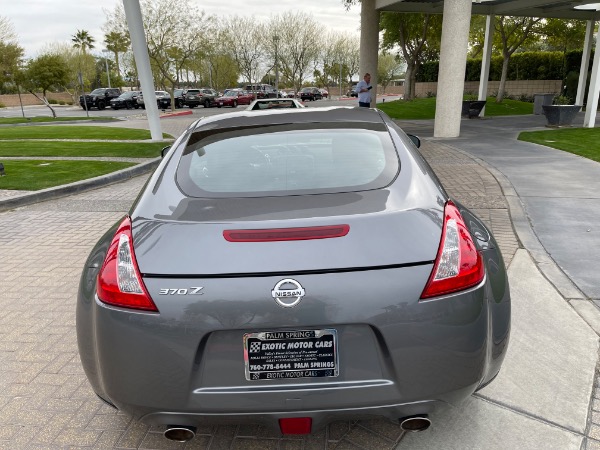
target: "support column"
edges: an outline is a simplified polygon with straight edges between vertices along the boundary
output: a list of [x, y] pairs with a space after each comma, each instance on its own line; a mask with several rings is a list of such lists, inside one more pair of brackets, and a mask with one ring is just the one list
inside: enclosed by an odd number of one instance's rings
[[152, 140], [163, 140], [152, 72], [151, 70], [143, 24], [139, 0], [123, 0], [124, 8], [131, 40], [136, 65], [146, 107], [145, 109], [147, 116]]
[[586, 31], [584, 44], [580, 69], [580, 73], [575, 104], [578, 105], [583, 105], [586, 84], [588, 75], [589, 63], [593, 41], [593, 34], [595, 22], [592, 20], [587, 20]]
[[371, 84], [373, 87], [371, 97], [371, 107], [375, 107], [376, 103], [377, 89], [378, 79], [377, 74], [379, 43], [379, 11], [375, 9], [376, 0], [362, 0], [361, 5], [361, 22], [359, 74], [359, 80], [362, 80], [365, 73], [371, 73]]
[[471, 1], [459, 0], [444, 0], [441, 48], [438, 80], [438, 93], [436, 101], [436, 109], [434, 129], [434, 137], [458, 137], [460, 133], [460, 126], [466, 64], [470, 23], [472, 7]]
[[[494, 34], [495, 16], [489, 14], [486, 18], [485, 36], [480, 79], [478, 100], [486, 100], [487, 96], [489, 76], [491, 58]], [[480, 117], [485, 116], [485, 106], [480, 113]]]
[[599, 68], [600, 62], [600, 31], [596, 36], [596, 50], [594, 54], [594, 58], [588, 96], [584, 121], [584, 127], [590, 128], [594, 128], [597, 112], [600, 89], [600, 72]]

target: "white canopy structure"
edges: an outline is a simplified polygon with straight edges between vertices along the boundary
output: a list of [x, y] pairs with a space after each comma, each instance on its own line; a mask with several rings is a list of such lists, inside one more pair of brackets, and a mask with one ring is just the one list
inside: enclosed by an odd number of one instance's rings
[[[479, 99], [484, 101], [486, 97], [495, 16], [520, 16], [587, 20], [587, 29], [576, 100], [579, 105], [583, 100], [593, 39], [594, 22], [600, 19], [600, 4], [581, 0], [361, 0], [361, 55], [360, 71], [373, 74], [372, 83], [376, 85], [379, 23], [380, 11], [443, 14], [443, 20], [438, 91], [434, 131], [435, 137], [456, 137], [460, 135], [461, 103], [463, 94], [470, 19], [472, 14], [487, 16], [486, 27], [486, 35], [480, 82]], [[584, 126], [594, 128], [600, 90], [600, 50], [595, 53], [587, 104]], [[596, 48], [600, 48], [600, 32], [596, 38]]]

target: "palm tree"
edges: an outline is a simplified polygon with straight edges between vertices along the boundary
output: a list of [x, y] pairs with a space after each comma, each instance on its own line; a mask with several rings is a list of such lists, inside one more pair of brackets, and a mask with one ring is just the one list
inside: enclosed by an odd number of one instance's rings
[[108, 50], [114, 53], [117, 72], [120, 75], [119, 60], [119, 52], [125, 52], [128, 50], [130, 43], [130, 39], [126, 33], [121, 33], [117, 31], [112, 31], [112, 32], [105, 34], [104, 42]]
[[76, 34], [72, 36], [73, 47], [81, 49], [84, 57], [86, 53], [86, 49], [93, 49], [95, 40], [92, 36], [90, 36], [89, 32], [85, 30], [77, 30]]

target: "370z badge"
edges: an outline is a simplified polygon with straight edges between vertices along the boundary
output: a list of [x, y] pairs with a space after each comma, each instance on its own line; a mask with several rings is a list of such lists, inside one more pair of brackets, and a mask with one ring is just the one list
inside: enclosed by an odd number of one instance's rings
[[276, 284], [272, 291], [272, 296], [279, 305], [283, 307], [290, 308], [296, 306], [306, 294], [304, 289], [300, 283], [293, 279], [283, 279]]
[[191, 287], [189, 288], [164, 288], [159, 290], [159, 295], [203, 295], [202, 291], [203, 287]]

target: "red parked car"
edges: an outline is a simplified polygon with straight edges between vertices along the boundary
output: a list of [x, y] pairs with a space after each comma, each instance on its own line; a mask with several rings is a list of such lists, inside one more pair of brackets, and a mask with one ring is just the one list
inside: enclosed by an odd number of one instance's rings
[[224, 95], [217, 98], [216, 101], [218, 107], [229, 106], [235, 108], [238, 104], [243, 105], [248, 105], [254, 100], [254, 96], [250, 93], [244, 90], [238, 89], [232, 89], [227, 91]]

